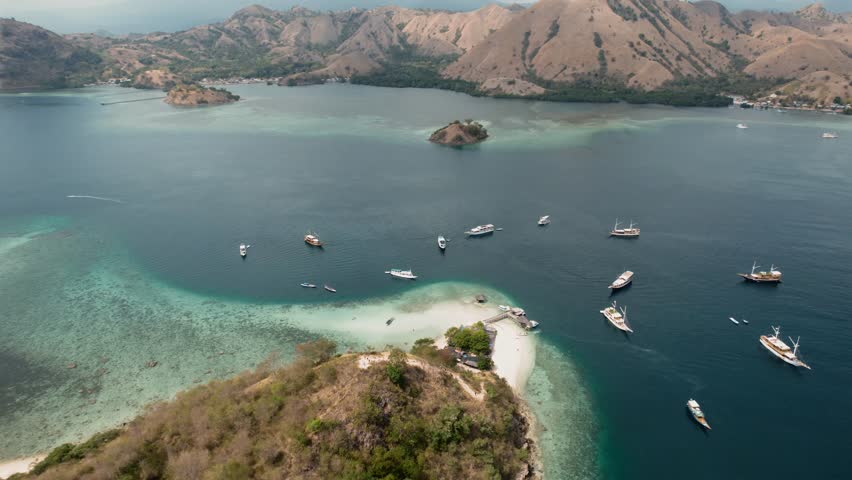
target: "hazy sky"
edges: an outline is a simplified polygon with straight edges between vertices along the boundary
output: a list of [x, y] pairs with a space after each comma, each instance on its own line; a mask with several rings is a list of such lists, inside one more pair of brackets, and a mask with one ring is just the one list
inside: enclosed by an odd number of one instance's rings
[[[42, 26], [61, 33], [86, 32], [102, 29], [117, 33], [161, 31], [173, 31], [204, 23], [222, 20], [241, 7], [255, 3], [278, 9], [288, 8], [294, 4], [316, 9], [343, 9], [353, 7], [371, 7], [381, 5], [397, 5], [413, 7], [440, 8], [467, 10], [489, 3], [494, 0], [262, 0], [54, 0], [0, 0], [0, 17], [12, 17]], [[813, 2], [813, 0], [721, 0], [729, 9], [736, 10], [745, 8], [791, 10]], [[852, 0], [823, 0], [824, 5], [835, 11], [852, 11]]]

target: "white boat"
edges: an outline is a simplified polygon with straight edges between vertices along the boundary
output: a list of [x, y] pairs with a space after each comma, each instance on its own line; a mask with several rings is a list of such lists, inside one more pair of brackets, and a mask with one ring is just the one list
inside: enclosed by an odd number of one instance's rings
[[838, 134], [833, 132], [826, 132], [822, 134], [822, 138], [825, 139], [834, 139], [838, 138]]
[[317, 285], [306, 282], [302, 283], [301, 282], [300, 286], [306, 288], [316, 288], [316, 286]]
[[627, 322], [627, 317], [626, 308], [621, 308], [619, 312], [615, 301], [611, 306], [600, 311], [607, 319], [611, 324], [620, 330], [631, 333], [633, 333], [633, 331]]
[[498, 305], [498, 308], [502, 311], [506, 312], [510, 311], [512, 307], [507, 305]]
[[695, 420], [697, 422], [706, 429], [710, 430], [711, 428], [705, 417], [705, 416], [698, 403], [698, 402], [693, 399], [689, 399], [686, 405], [692, 416]]
[[245, 258], [247, 254], [247, 250], [248, 246], [244, 244], [241, 244], [239, 248], [240, 255]]
[[444, 236], [440, 235], [439, 234], [437, 241], [439, 248], [439, 249], [444, 250], [446, 249], [447, 242]]
[[768, 272], [766, 271], [756, 271], [756, 269], [761, 267], [757, 266], [755, 261], [750, 273], [747, 274], [743, 273], [736, 274], [748, 281], [756, 283], [765, 283], [776, 284], [781, 283], [783, 275], [773, 264]]
[[738, 129], [747, 129], [749, 128], [746, 124], [742, 123], [738, 123], [737, 126]]
[[771, 353], [785, 362], [793, 366], [811, 369], [811, 367], [797, 357], [799, 343], [799, 338], [795, 342], [790, 338], [791, 343], [793, 343], [794, 348], [792, 349], [784, 342], [780, 338], [780, 327], [773, 327], [773, 335], [761, 335], [759, 338], [760, 343]]
[[551, 223], [549, 214], [544, 216], [540, 217], [538, 221], [538, 225], [541, 226], [545, 226]]
[[620, 275], [608, 288], [615, 290], [623, 288], [631, 284], [634, 273], [631, 271], [626, 271]]
[[744, 319], [741, 319], [742, 323], [747, 325], [748, 324], [749, 324], [748, 320]]
[[392, 269], [384, 273], [389, 274], [394, 277], [406, 279], [410, 279], [413, 280], [418, 278], [411, 270]]
[[482, 225], [474, 227], [464, 233], [469, 236], [480, 236], [490, 234], [495, 231], [495, 226], [492, 224], [485, 224], [487, 225]]
[[619, 222], [617, 218], [614, 227], [611, 231], [609, 236], [626, 237], [630, 238], [634, 237], [638, 237], [640, 234], [640, 228], [635, 228], [636, 224], [631, 220], [629, 228], [624, 229], [619, 227]]
[[324, 289], [332, 293], [337, 293], [337, 290], [334, 288], [328, 285], [324, 285]]
[[735, 324], [739, 325], [739, 322], [733, 317], [729, 317], [729, 320]]

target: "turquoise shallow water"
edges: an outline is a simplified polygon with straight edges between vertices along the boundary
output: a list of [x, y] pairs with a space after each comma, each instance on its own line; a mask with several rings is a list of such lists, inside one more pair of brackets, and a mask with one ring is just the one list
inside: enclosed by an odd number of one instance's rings
[[[288, 357], [296, 343], [321, 334], [334, 336], [345, 348], [408, 341], [430, 332], [414, 324], [414, 332], [376, 333], [347, 314], [382, 302], [404, 310], [485, 290], [493, 300], [509, 297], [541, 322], [537, 362], [526, 393], [543, 426], [541, 445], [549, 478], [708, 478], [765, 478], [765, 458], [784, 457], [786, 474], [840, 479], [845, 471], [842, 432], [852, 426], [852, 415], [835, 407], [852, 401], [848, 282], [843, 268], [852, 261], [852, 225], [849, 221], [852, 122], [846, 117], [815, 114], [603, 105], [572, 105], [476, 98], [441, 91], [397, 90], [339, 85], [298, 88], [256, 86], [234, 87], [247, 101], [217, 108], [175, 109], [157, 101], [100, 106], [116, 99], [145, 98], [150, 92], [104, 89], [0, 97], [0, 138], [10, 151], [0, 161], [0, 459], [32, 453], [128, 419], [147, 403], [197, 383], [249, 368], [275, 350]], [[478, 147], [456, 150], [429, 145], [423, 138], [446, 122], [469, 117], [486, 121], [494, 138]], [[757, 345], [757, 336], [780, 322], [785, 332], [802, 338], [803, 354], [815, 370], [798, 373], [775, 361]], [[628, 307], [636, 333], [628, 339], [614, 332], [597, 312], [611, 301], [606, 285], [626, 268], [637, 272], [635, 285], [616, 298]], [[756, 258], [782, 266], [786, 282], [778, 288], [752, 288], [735, 277]], [[697, 431], [683, 409], [690, 395], [702, 402], [715, 429], [710, 436]], [[627, 243], [605, 237], [615, 217], [640, 221], [641, 239]], [[489, 239], [465, 240], [461, 231], [488, 221], [506, 228]], [[390, 267], [414, 268], [419, 283], [392, 282], [383, 272]], [[324, 292], [300, 289], [302, 281], [333, 284], [340, 292], [331, 307]], [[329, 243], [323, 251], [307, 248], [300, 239], [311, 228]], [[446, 254], [440, 256], [434, 242], [439, 232], [452, 239]], [[554, 219], [548, 228], [537, 228], [534, 220], [547, 213]], [[245, 261], [236, 254], [240, 242], [253, 244]], [[751, 326], [733, 327], [727, 317], [749, 318]], [[826, 129], [841, 134], [836, 142], [818, 138]], [[806, 445], [766, 439], [807, 438]], [[151, 358], [162, 362], [154, 369], [143, 367]]]

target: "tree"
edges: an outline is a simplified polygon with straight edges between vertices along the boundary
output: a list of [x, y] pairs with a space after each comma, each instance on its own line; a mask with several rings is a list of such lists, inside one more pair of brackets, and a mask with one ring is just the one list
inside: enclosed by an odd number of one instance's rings
[[834, 103], [835, 104], [840, 105], [844, 104], [844, 103], [843, 99], [839, 96], [836, 96], [833, 101]]
[[397, 386], [403, 386], [405, 382], [405, 372], [407, 357], [404, 351], [397, 348], [395, 348], [390, 351], [389, 360], [386, 369], [389, 380]]

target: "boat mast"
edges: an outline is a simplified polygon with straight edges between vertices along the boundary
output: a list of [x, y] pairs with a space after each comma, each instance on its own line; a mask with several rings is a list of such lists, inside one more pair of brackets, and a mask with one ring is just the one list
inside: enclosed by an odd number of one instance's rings
[[618, 218], [617, 218], [615, 222], [615, 224], [613, 230], [614, 231], [616, 231], [618, 228], [619, 223]]
[[794, 345], [793, 354], [794, 358], [797, 354], [797, 350], [799, 345], [800, 335], [794, 343], [791, 337], [788, 337], [789, 339], [793, 344]]
[[751, 272], [752, 277], [753, 276], [756, 268], [758, 268], [760, 267], [756, 265], [756, 260], [755, 262], [754, 260], [753, 265]]
[[776, 339], [779, 337], [780, 333], [780, 327], [781, 326], [777, 327], [772, 326], [773, 332], [774, 330], [774, 335], [773, 335]]

